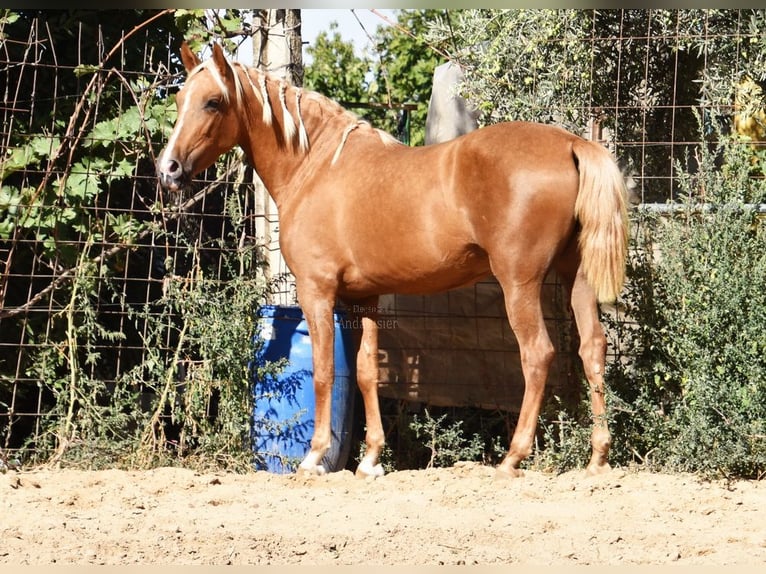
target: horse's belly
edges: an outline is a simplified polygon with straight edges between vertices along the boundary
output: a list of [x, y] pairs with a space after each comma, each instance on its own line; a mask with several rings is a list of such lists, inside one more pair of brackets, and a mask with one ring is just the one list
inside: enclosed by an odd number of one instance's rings
[[483, 250], [470, 248], [462, 252], [453, 254], [444, 254], [437, 258], [422, 258], [415, 256], [393, 256], [372, 261], [359, 260], [357, 264], [347, 268], [341, 276], [340, 294], [346, 296], [363, 296], [390, 293], [415, 294], [426, 294], [440, 292], [470, 284], [488, 275], [490, 271], [488, 259]]

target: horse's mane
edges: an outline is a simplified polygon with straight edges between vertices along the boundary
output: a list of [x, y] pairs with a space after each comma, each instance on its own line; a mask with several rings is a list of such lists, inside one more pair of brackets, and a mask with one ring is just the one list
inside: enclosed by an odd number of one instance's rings
[[[272, 125], [274, 120], [273, 101], [268, 89], [269, 84], [277, 86], [277, 98], [281, 107], [283, 122], [283, 135], [286, 142], [294, 142], [297, 133], [299, 150], [306, 153], [310, 147], [310, 139], [305, 127], [301, 104], [308, 100], [317, 104], [332, 117], [340, 118], [347, 123], [341, 133], [340, 141], [332, 160], [335, 164], [351, 132], [357, 129], [373, 130], [385, 145], [398, 143], [397, 139], [382, 130], [375, 128], [356, 114], [329, 98], [317, 92], [296, 87], [285, 79], [237, 62], [230, 62], [227, 58], [226, 63], [231, 71], [234, 79], [237, 105], [252, 117], [253, 111], [247, 92], [248, 88], [256, 100], [260, 103], [262, 110], [261, 120], [267, 125]], [[209, 59], [200, 64], [188, 74], [190, 78], [204, 69], [209, 71], [222, 92], [225, 102], [230, 103], [233, 96], [213, 60]], [[288, 99], [294, 100], [295, 119], [287, 105]]]

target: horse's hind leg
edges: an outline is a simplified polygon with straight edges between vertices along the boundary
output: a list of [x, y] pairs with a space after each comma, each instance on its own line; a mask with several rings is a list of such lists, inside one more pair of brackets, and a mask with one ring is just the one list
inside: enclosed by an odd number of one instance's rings
[[377, 462], [384, 445], [384, 434], [379, 407], [378, 390], [379, 371], [378, 366], [378, 326], [377, 322], [378, 312], [378, 296], [357, 302], [352, 307], [353, 314], [360, 319], [362, 327], [361, 341], [357, 355], [357, 382], [363, 398], [366, 421], [366, 448], [365, 453], [356, 470], [356, 475], [360, 477], [372, 476], [376, 477], [384, 474], [382, 466]]
[[498, 477], [520, 476], [519, 464], [531, 453], [533, 447], [537, 423], [543, 399], [549, 368], [554, 356], [554, 349], [544, 323], [540, 299], [541, 279], [524, 282], [505, 280], [495, 272], [504, 290], [506, 308], [510, 324], [518, 341], [525, 384], [525, 389], [518, 422], [512, 438], [508, 453], [497, 469]]
[[604, 381], [606, 354], [606, 337], [602, 326], [599, 321], [597, 301], [593, 289], [587, 282], [581, 270], [574, 273], [560, 273], [565, 281], [571, 281], [571, 304], [580, 337], [579, 354], [582, 360], [584, 370], [589, 386], [593, 423], [591, 440], [592, 455], [586, 471], [590, 474], [598, 474], [608, 471], [610, 467], [607, 461], [611, 440], [611, 436], [607, 426]]

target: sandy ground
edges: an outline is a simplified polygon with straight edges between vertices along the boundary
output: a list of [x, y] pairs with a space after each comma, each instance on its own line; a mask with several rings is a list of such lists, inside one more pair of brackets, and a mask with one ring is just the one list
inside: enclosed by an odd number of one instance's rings
[[374, 481], [357, 479], [348, 470], [317, 478], [256, 472], [246, 475], [221, 473], [203, 474], [173, 467], [136, 472], [116, 471], [37, 470], [0, 475], [0, 571], [7, 565], [86, 564], [128, 565], [143, 564], [307, 564], [330, 565], [375, 564], [385, 565], [492, 564], [512, 563], [552, 565], [766, 564], [766, 481], [706, 482], [691, 476], [617, 470], [603, 477], [586, 477], [579, 471], [557, 476], [528, 471], [522, 479], [496, 482], [492, 468], [468, 462], [451, 468], [395, 472]]

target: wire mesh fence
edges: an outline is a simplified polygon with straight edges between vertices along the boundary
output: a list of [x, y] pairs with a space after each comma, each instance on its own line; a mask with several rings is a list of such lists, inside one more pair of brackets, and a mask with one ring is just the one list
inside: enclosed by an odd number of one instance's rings
[[[35, 460], [49, 460], [98, 437], [111, 436], [115, 444], [134, 436], [150, 450], [163, 440], [181, 454], [206, 441], [202, 428], [224, 408], [240, 408], [244, 414], [212, 450], [223, 453], [225, 440], [237, 441], [247, 423], [251, 348], [226, 358], [224, 350], [238, 329], [252, 332], [253, 310], [264, 301], [296, 302], [288, 270], [276, 262], [278, 218], [250, 168], [236, 151], [200, 176], [184, 196], [165, 196], [156, 182], [154, 163], [175, 119], [172, 95], [184, 78], [171, 48], [177, 39], [140, 24], [116, 37], [88, 15], [65, 22], [27, 15], [24, 25], [5, 22], [0, 29], [2, 187], [0, 191], [0, 449], [7, 454], [24, 448]], [[613, 93], [612, 106], [596, 100], [580, 116], [592, 118], [590, 126], [580, 126], [629, 161], [635, 203], [663, 203], [677, 198], [678, 165], [694, 166], [694, 149], [702, 144], [697, 121], [732, 124], [735, 111], [756, 118], [755, 127], [763, 129], [760, 85], [753, 83], [746, 100], [734, 102], [735, 86], [730, 83], [716, 91], [701, 79], [708, 60], [688, 48], [716, 33], [731, 49], [732, 77], [746, 78], [742, 52], [763, 39], [745, 10], [726, 10], [731, 28], [703, 27], [693, 32], [700, 37], [682, 36], [682, 26], [653, 26], [652, 11], [613, 10], [610, 33], [579, 38], [592, 54], [595, 74], [600, 53], [626, 53], [612, 84], [618, 92], [630, 74], [639, 90], [629, 94]], [[413, 320], [425, 315], [448, 322], [455, 316], [420, 301], [412, 313], [403, 306], [386, 310], [394, 321]], [[235, 393], [222, 383], [221, 369], [228, 369], [237, 381]], [[568, 317], [549, 316], [555, 330], [569, 330]], [[250, 293], [242, 299], [229, 289], [234, 283]], [[563, 366], [562, 377], [571, 377], [571, 366]], [[554, 282], [551, 301], [560, 299]], [[215, 330], [216, 320], [227, 328]]]
[[[256, 247], [256, 214], [251, 172], [235, 153], [217, 170], [209, 170], [185, 196], [164, 196], [157, 185], [153, 164], [175, 118], [170, 97], [182, 78], [168, 48], [173, 39], [141, 30], [106, 40], [99, 24], [72, 22], [71, 38], [62, 38], [50, 29], [54, 23], [43, 17], [27, 21], [28, 37], [3, 40], [3, 103], [2, 272], [0, 315], [1, 423], [4, 450], [20, 449], [31, 438], [34, 455], [44, 461], [89, 434], [73, 422], [87, 404], [93, 411], [90, 432], [99, 426], [119, 428], [121, 417], [136, 418], [127, 425], [134, 433], [142, 421], [129, 411], [161, 391], [162, 373], [151, 370], [168, 362], [185, 375], [200, 357], [188, 357], [179, 320], [178, 293], [188, 294], [208, 282], [223, 291], [222, 283], [254, 273], [261, 263]], [[130, 386], [130, 396], [119, 408], [112, 403], [116, 387]], [[241, 193], [243, 181], [251, 184]]]

